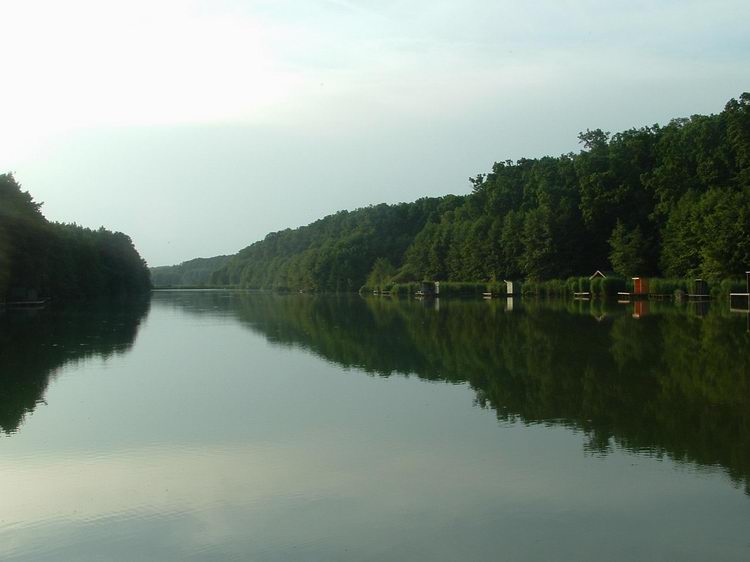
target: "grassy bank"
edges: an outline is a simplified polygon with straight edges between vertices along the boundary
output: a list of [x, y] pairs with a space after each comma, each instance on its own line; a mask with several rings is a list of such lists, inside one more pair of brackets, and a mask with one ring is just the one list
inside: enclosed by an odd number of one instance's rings
[[[588, 293], [591, 298], [616, 298], [619, 292], [634, 292], [633, 280], [614, 276], [604, 277], [571, 277], [567, 279], [535, 280], [527, 280], [520, 283], [520, 293], [525, 296], [558, 297], [572, 297], [577, 293]], [[440, 281], [440, 297], [480, 297], [487, 292], [497, 297], [507, 296], [505, 282], [448, 282]], [[666, 278], [648, 278], [647, 294], [654, 297], [680, 298], [701, 293], [695, 279]], [[727, 299], [730, 293], [743, 292], [747, 290], [746, 279], [732, 278], [728, 279], [707, 281], [708, 295], [713, 299]], [[404, 297], [412, 296], [422, 289], [422, 283], [412, 282], [408, 283], [385, 283], [379, 287], [363, 286], [359, 291], [363, 294], [385, 291], [395, 296]]]
[[[504, 282], [451, 282], [441, 281], [439, 287], [439, 296], [444, 297], [482, 297], [484, 293], [492, 293], [493, 296], [506, 296], [506, 286]], [[384, 291], [396, 296], [403, 297], [412, 296], [422, 289], [422, 283], [414, 282], [406, 283], [385, 283], [379, 287], [375, 287], [366, 285], [360, 289], [360, 294], [371, 294], [376, 291]]]

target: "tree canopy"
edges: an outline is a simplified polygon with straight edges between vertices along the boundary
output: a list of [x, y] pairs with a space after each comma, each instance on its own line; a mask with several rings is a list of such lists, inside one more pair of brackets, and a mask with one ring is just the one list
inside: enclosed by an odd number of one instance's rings
[[142, 293], [150, 289], [149, 270], [128, 236], [120, 232], [112, 232], [102, 227], [96, 230], [81, 227], [77, 225], [48, 222], [41, 213], [41, 204], [34, 201], [30, 194], [22, 189], [11, 174], [0, 174], [0, 301], [22, 301], [48, 297], [63, 298]]
[[336, 291], [355, 290], [367, 280], [382, 277], [384, 260], [395, 268], [394, 279], [402, 281], [440, 280], [457, 281], [491, 281], [512, 278], [551, 279], [610, 269], [625, 275], [701, 276], [715, 278], [742, 274], [750, 265], [750, 93], [729, 101], [720, 114], [674, 119], [665, 126], [653, 125], [611, 134], [598, 129], [580, 133], [581, 151], [559, 156], [496, 162], [490, 172], [471, 178], [472, 192], [466, 196], [453, 196], [339, 212], [301, 228], [276, 232], [240, 251], [212, 276], [212, 282], [246, 287]]

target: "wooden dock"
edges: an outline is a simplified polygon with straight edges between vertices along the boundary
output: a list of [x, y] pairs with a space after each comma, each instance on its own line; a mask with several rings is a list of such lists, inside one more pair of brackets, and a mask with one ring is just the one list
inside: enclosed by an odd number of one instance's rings
[[7, 308], [27, 308], [31, 309], [36, 308], [43, 308], [51, 299], [42, 299], [40, 300], [12, 301], [8, 302], [0, 303], [0, 306], [3, 306]]
[[650, 296], [646, 293], [623, 292], [618, 292], [617, 294], [619, 299], [627, 299], [627, 301], [634, 299], [644, 299]]
[[670, 300], [674, 298], [674, 294], [654, 293], [641, 293], [621, 292], [617, 292], [618, 298], [623, 300], [617, 302], [630, 302], [630, 300], [642, 299], [657, 300]]

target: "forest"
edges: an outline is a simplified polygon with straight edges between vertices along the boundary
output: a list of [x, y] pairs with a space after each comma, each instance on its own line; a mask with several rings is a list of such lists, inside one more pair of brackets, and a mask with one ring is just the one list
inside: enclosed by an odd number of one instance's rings
[[505, 279], [561, 279], [607, 269], [622, 276], [641, 275], [681, 278], [697, 276], [715, 280], [741, 276], [750, 266], [750, 93], [744, 93], [737, 99], [731, 99], [720, 113], [673, 119], [666, 126], [653, 125], [611, 134], [598, 129], [580, 133], [581, 151], [558, 156], [495, 162], [490, 171], [471, 178], [472, 192], [465, 196], [449, 196], [393, 205], [384, 204], [333, 214], [304, 227], [272, 233], [236, 254], [210, 278], [214, 285], [311, 291], [352, 291], [366, 285], [427, 280], [490, 282]]
[[212, 282], [212, 274], [226, 263], [230, 257], [222, 255], [209, 258], [197, 258], [183, 262], [177, 265], [167, 266], [159, 266], [150, 268], [151, 279], [154, 287], [201, 287], [210, 286]]
[[149, 291], [151, 286], [148, 268], [127, 235], [102, 228], [94, 230], [71, 224], [50, 222], [42, 214], [40, 206], [27, 191], [23, 191], [11, 174], [1, 174], [0, 179], [0, 302], [28, 301], [139, 294]]
[[390, 264], [400, 264], [405, 253], [419, 233], [431, 222], [439, 221], [443, 215], [458, 208], [463, 203], [464, 197], [448, 196], [441, 198], [424, 198], [415, 202], [392, 205], [381, 204], [349, 212], [341, 211], [298, 229], [288, 229], [267, 235], [265, 239], [242, 250], [212, 277], [215, 285], [237, 285], [248, 288], [294, 289], [316, 291], [357, 291], [363, 284], [374, 263], [379, 259]]

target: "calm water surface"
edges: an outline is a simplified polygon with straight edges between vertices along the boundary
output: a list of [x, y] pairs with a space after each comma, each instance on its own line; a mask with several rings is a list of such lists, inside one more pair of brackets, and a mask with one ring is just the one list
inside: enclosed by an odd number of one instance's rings
[[750, 338], [747, 315], [729, 313], [724, 307], [563, 303], [431, 302], [185, 291], [155, 293], [150, 302], [83, 306], [61, 310], [0, 312], [0, 560], [482, 561], [487, 560], [750, 560]]

